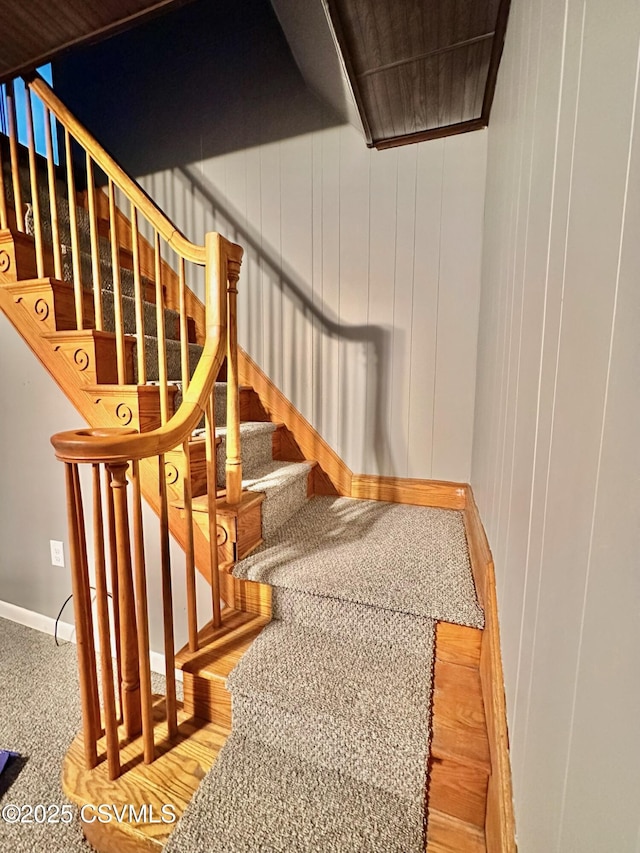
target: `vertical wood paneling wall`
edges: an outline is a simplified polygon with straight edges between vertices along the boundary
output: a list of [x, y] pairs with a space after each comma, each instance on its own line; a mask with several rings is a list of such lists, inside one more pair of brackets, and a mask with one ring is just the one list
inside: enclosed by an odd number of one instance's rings
[[486, 151], [485, 131], [382, 152], [369, 151], [355, 128], [345, 125], [227, 154], [142, 179], [143, 186], [189, 236], [216, 228], [246, 249], [239, 294], [240, 343], [353, 470], [365, 473], [468, 481], [470, 475]]
[[512, 757], [519, 849], [524, 853], [560, 851], [635, 853], [640, 849], [638, 794], [640, 790], [640, 355], [640, 136], [637, 111], [640, 8], [634, 0], [513, 0], [490, 129], [472, 483], [495, 558]]

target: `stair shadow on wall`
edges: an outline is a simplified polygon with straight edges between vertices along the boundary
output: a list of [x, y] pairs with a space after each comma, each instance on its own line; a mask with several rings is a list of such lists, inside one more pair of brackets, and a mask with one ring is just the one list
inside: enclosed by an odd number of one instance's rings
[[[268, 272], [270, 284], [278, 289], [314, 328], [321, 332], [314, 344], [313, 360], [322, 359], [322, 341], [324, 337], [347, 344], [352, 343], [360, 344], [366, 360], [367, 378], [362, 433], [355, 438], [355, 445], [363, 449], [361, 459], [372, 458], [365, 455], [367, 448], [373, 447], [373, 466], [362, 463], [356, 467], [357, 472], [377, 473], [395, 475], [393, 458], [405, 459], [406, 445], [400, 436], [395, 438], [392, 456], [385, 403], [389, 399], [392, 328], [380, 325], [349, 325], [344, 323], [291, 267], [275, 248], [266, 243], [262, 235], [220, 195], [210, 180], [186, 165], [173, 170], [173, 176], [185, 185], [185, 195], [192, 200], [194, 214], [202, 212], [200, 205], [213, 215], [216, 221], [225, 220], [224, 235], [243, 246], [246, 253], [242, 278], [247, 281], [247, 261], [257, 263], [262, 273]], [[343, 437], [349, 439], [348, 427], [353, 421], [353, 408], [357, 401], [350, 394], [345, 370], [341, 383], [341, 422], [338, 426], [339, 447], [335, 449], [345, 458]], [[321, 411], [323, 401], [321, 383], [314, 383], [313, 411]], [[294, 387], [297, 379], [295, 359], [291, 359], [291, 380]], [[274, 346], [282, 346], [282, 342], [271, 341]], [[352, 450], [354, 442], [352, 438], [347, 446]], [[295, 400], [291, 401], [299, 408], [300, 404]], [[402, 333], [396, 329], [396, 338]]]

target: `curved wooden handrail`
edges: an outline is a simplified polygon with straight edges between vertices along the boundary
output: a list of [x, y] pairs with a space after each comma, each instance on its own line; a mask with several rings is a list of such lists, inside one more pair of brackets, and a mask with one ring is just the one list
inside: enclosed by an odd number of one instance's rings
[[31, 78], [24, 78], [30, 90], [36, 94], [60, 123], [94, 160], [105, 173], [148, 220], [165, 241], [184, 259], [199, 264], [205, 264], [205, 247], [191, 243], [158, 207], [140, 186], [134, 181], [127, 174], [73, 115], [58, 98], [44, 79], [36, 74]]
[[178, 411], [162, 426], [149, 432], [133, 433], [125, 429], [80, 429], [55, 434], [51, 439], [57, 458], [63, 462], [106, 463], [123, 462], [161, 455], [173, 449], [185, 441], [204, 416], [213, 387], [226, 353], [227, 315], [227, 282], [237, 282], [243, 249], [214, 232], [206, 234], [205, 250], [207, 277], [206, 309], [207, 331], [205, 346]]

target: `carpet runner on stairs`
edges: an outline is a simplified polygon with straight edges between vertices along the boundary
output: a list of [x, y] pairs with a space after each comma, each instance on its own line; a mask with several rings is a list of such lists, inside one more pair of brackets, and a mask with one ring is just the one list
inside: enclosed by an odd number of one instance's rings
[[234, 575], [271, 584], [273, 591], [273, 618], [226, 681], [233, 701], [233, 732], [168, 842], [165, 853], [241, 853], [261, 850], [346, 853], [417, 853], [424, 850], [433, 663], [434, 618], [480, 627], [484, 618], [476, 600], [462, 518], [459, 512], [339, 498], [314, 498], [274, 530], [263, 547], [235, 566]]

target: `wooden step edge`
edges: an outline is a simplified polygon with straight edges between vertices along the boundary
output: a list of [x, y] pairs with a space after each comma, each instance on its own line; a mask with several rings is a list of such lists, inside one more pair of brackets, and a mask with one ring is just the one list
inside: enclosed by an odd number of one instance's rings
[[[95, 340], [106, 340], [115, 342], [116, 338], [115, 332], [94, 329], [93, 327], [81, 330], [76, 329], [43, 333], [43, 337], [48, 340], [57, 342], [64, 341], [72, 341], [83, 340], [89, 337]], [[137, 340], [135, 335], [124, 334], [125, 344], [133, 344]]]
[[210, 622], [198, 633], [199, 649], [192, 653], [187, 644], [176, 654], [176, 666], [188, 674], [224, 681], [231, 670], [261, 631], [271, 621], [270, 617], [224, 607], [222, 614], [222, 626], [214, 630]]
[[483, 830], [474, 825], [435, 810], [428, 810], [426, 853], [486, 853], [485, 835]]
[[[238, 515], [263, 501], [265, 496], [263, 492], [257, 492], [243, 489], [241, 501], [238, 505], [231, 505], [226, 502], [226, 491], [222, 490], [218, 492], [216, 509], [218, 514], [229, 517], [233, 517]], [[193, 499], [192, 504], [193, 513], [198, 512], [208, 513], [208, 496], [204, 495]], [[184, 509], [184, 501], [177, 500], [171, 504], [177, 509]]]

